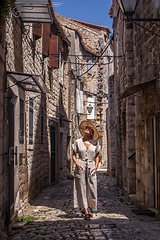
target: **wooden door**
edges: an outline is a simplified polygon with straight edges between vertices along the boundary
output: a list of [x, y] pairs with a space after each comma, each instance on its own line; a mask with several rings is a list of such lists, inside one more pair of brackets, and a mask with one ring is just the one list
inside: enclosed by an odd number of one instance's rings
[[55, 143], [56, 138], [55, 135], [56, 137], [55, 131], [55, 127], [53, 126], [51, 126], [50, 138], [51, 140], [51, 184], [55, 182], [56, 180], [56, 141]]
[[11, 89], [10, 88], [9, 97], [9, 105], [8, 109], [9, 121], [9, 214], [10, 220], [14, 213], [14, 95]]

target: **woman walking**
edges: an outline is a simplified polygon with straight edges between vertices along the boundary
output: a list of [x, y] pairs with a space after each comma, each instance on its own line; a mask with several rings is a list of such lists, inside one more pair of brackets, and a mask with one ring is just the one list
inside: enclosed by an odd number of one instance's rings
[[[73, 145], [72, 144], [73, 150], [73, 154], [72, 158], [76, 165], [74, 183], [74, 208], [78, 208], [77, 207], [81, 208], [81, 212], [85, 215], [84, 219], [87, 220], [91, 220], [89, 219], [93, 216], [89, 213], [88, 208], [92, 208], [97, 211], [97, 180], [96, 171], [98, 167], [99, 159], [99, 152], [101, 148], [98, 142], [99, 135], [96, 128], [91, 122], [87, 121], [82, 121], [79, 127], [80, 132], [83, 137], [84, 138], [77, 139]], [[78, 158], [75, 157], [78, 155]]]

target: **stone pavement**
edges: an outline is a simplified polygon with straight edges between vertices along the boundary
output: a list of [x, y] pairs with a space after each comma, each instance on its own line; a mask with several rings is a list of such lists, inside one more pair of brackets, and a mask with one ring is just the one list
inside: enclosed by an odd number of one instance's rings
[[79, 211], [75, 212], [72, 206], [73, 204], [73, 180], [67, 180], [61, 183], [51, 187], [49, 187], [42, 191], [35, 199], [28, 208], [25, 215], [35, 217], [36, 219], [33, 223], [27, 224], [21, 229], [13, 229], [8, 238], [8, 240], [19, 240], [32, 239], [36, 240], [63, 239], [69, 240], [74, 239], [89, 239], [102, 240], [106, 239], [113, 240], [118, 240], [126, 239], [130, 240], [134, 239], [141, 240], [149, 240], [160, 239], [160, 222], [156, 218], [142, 215], [136, 215], [131, 210], [136, 208], [125, 201], [125, 200], [121, 190], [117, 187], [115, 178], [107, 176], [103, 173], [98, 172], [98, 211], [93, 214], [94, 216], [91, 221], [84, 220]]

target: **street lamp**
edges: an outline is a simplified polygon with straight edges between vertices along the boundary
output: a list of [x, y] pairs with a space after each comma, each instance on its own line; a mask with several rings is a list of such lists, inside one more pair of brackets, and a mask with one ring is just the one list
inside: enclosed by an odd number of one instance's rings
[[91, 114], [93, 108], [91, 104], [89, 104], [87, 108], [89, 114]]
[[133, 15], [137, 4], [137, 0], [130, 0], [132, 1], [128, 0], [117, 0], [118, 3], [121, 9], [125, 16], [126, 15], [128, 17], [134, 16]]
[[132, 18], [133, 14], [134, 14], [135, 10], [138, 0], [117, 0], [117, 2], [122, 11], [127, 18], [123, 20], [130, 21], [149, 21], [147, 22], [152, 21], [160, 21], [160, 18]]

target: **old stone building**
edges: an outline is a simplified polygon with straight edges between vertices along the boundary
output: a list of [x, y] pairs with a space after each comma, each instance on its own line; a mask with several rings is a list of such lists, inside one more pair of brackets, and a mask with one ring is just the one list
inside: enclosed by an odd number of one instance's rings
[[107, 143], [107, 173], [112, 176], [115, 176], [116, 170], [116, 139], [115, 120], [115, 110], [114, 91], [114, 75], [113, 75], [109, 77], [108, 82], [108, 107], [106, 111], [106, 125]]
[[[0, 226], [2, 226], [2, 230], [6, 230], [6, 226], [12, 225], [16, 221], [18, 216], [22, 216], [28, 204], [41, 190], [50, 185], [66, 179], [73, 172], [72, 151], [71, 146], [75, 139], [80, 137], [78, 129], [79, 124], [83, 119], [88, 119], [95, 123], [100, 133], [100, 143], [102, 147], [101, 153], [102, 157], [101, 164], [107, 167], [107, 141], [111, 136], [107, 134], [106, 123], [110, 118], [110, 114], [106, 120], [106, 111], [108, 107], [108, 86], [112, 88], [113, 74], [113, 63], [112, 58], [113, 54], [112, 41], [109, 40], [110, 29], [108, 28], [65, 18], [55, 14], [51, 1], [47, 1], [48, 7], [44, 10], [48, 12], [44, 19], [40, 9], [36, 13], [36, 1], [33, 8], [24, 1], [16, 1], [16, 9], [14, 9], [6, 18], [5, 24], [1, 24], [0, 47], [0, 66], [1, 70], [0, 75], [0, 150], [0, 163], [1, 167], [0, 184]], [[44, 9], [46, 6], [46, 0], [44, 2]]]
[[51, 14], [51, 18], [54, 19], [53, 23], [42, 23], [41, 15], [38, 24], [30, 22], [26, 24], [22, 14], [19, 18], [15, 12], [9, 14], [1, 31], [1, 106], [1, 126], [0, 130], [1, 148], [1, 183], [0, 187], [1, 205], [1, 224], [3, 231], [9, 223], [13, 224], [16, 220], [18, 215], [21, 216], [27, 205], [44, 187], [66, 179], [67, 175], [67, 148], [70, 134], [69, 128], [68, 111], [68, 98], [69, 80], [68, 67], [66, 63], [70, 44], [70, 42], [55, 15], [51, 2], [49, 2]]
[[[101, 136], [99, 140], [102, 147], [101, 153], [102, 157], [101, 163], [103, 166], [107, 166], [107, 147], [106, 114], [106, 110], [108, 106], [108, 87], [109, 77], [113, 75], [113, 57], [111, 60], [111, 56], [113, 56], [113, 51], [111, 42], [109, 39], [110, 29], [107, 27], [100, 26], [87, 23], [71, 19], [56, 14], [63, 27], [65, 31], [67, 36], [71, 42], [71, 48], [68, 60], [73, 71], [75, 88], [76, 88], [76, 94], [77, 102], [75, 119], [70, 119], [74, 122], [72, 130], [72, 142], [78, 137], [80, 137], [77, 130], [80, 122], [85, 119], [88, 119], [94, 123], [97, 127]], [[91, 107], [91, 113], [89, 112]]]
[[[116, 148], [116, 162], [115, 167], [116, 175], [119, 185], [123, 188], [124, 192], [129, 199], [142, 208], [154, 208], [158, 215], [160, 207], [160, 177], [159, 166], [160, 162], [159, 145], [160, 144], [159, 137], [159, 86], [160, 82], [159, 77], [159, 30], [156, 23], [147, 21], [143, 22], [131, 21], [125, 21], [123, 13], [119, 7], [118, 3], [114, 0], [109, 13], [113, 19], [114, 41], [114, 51], [115, 55], [114, 62], [114, 77], [115, 111]], [[140, 1], [137, 2], [133, 18], [155, 18], [159, 17], [160, 6], [159, 1]]]
[[4, 118], [5, 114], [4, 109], [4, 103], [5, 97], [4, 92], [5, 84], [4, 86], [5, 68], [5, 33], [4, 35], [5, 29], [5, 25], [3, 20], [1, 18], [0, 23], [0, 233], [1, 237], [5, 239], [6, 235], [4, 231], [5, 229], [5, 225], [7, 221], [7, 216], [6, 212], [7, 208], [7, 196], [8, 192], [7, 189], [8, 169], [7, 161], [5, 161], [5, 150], [4, 152], [5, 144], [6, 140], [4, 136]]

